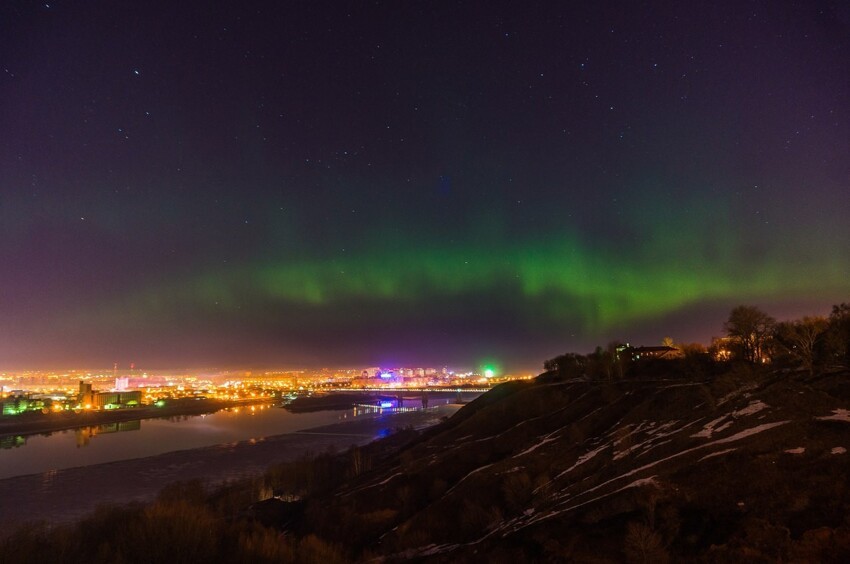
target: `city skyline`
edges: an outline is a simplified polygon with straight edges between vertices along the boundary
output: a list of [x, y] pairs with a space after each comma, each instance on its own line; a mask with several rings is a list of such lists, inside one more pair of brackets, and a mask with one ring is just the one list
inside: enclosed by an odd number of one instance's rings
[[0, 14], [0, 370], [112, 365], [119, 358], [152, 368], [183, 366], [361, 366], [498, 363], [510, 370], [528, 370], [565, 351], [585, 352], [615, 340], [655, 346], [664, 338], [709, 344], [735, 305], [753, 303], [779, 319], [828, 314], [832, 305], [850, 300], [850, 115], [850, 10], [838, 4], [749, 3], [563, 6], [513, 3], [343, 6], [329, 1], [287, 6], [268, 1], [242, 5], [152, 2], [131, 5], [97, 2], [8, 3]]

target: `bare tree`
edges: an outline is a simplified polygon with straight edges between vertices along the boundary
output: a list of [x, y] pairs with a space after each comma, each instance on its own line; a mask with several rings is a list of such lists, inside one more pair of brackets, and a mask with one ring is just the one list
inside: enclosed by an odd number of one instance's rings
[[773, 332], [776, 320], [757, 307], [741, 305], [736, 307], [731, 311], [728, 319], [724, 326], [727, 335], [734, 340], [739, 347], [744, 360], [753, 363], [762, 363], [765, 359], [766, 347]]
[[777, 324], [776, 333], [778, 339], [783, 345], [791, 356], [798, 360], [809, 373], [813, 372], [815, 349], [818, 340], [827, 330], [829, 326], [828, 320], [822, 316], [806, 317], [801, 319]]

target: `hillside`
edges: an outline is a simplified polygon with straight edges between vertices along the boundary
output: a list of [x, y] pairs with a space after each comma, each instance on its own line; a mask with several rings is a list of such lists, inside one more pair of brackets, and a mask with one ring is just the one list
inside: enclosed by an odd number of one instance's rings
[[448, 421], [410, 442], [393, 456], [326, 495], [311, 500], [292, 532], [313, 534], [362, 556], [451, 562], [528, 560], [645, 561], [698, 557], [709, 561], [766, 560], [845, 561], [850, 555], [850, 495], [845, 481], [850, 465], [850, 375], [843, 373], [812, 378], [787, 374], [758, 376], [745, 370], [705, 382], [668, 381], [564, 382], [513, 383], [500, 386], [463, 409]]
[[846, 480], [850, 464], [850, 372], [811, 376], [798, 373], [761, 372], [724, 366], [699, 380], [683, 378], [657, 379], [675, 364], [660, 364], [642, 372], [644, 378], [602, 381], [559, 380], [554, 374], [498, 386], [435, 426], [422, 431], [398, 429], [387, 438], [340, 453], [329, 452], [276, 465], [261, 478], [239, 481], [209, 492], [199, 481], [177, 483], [163, 490], [154, 503], [102, 508], [76, 524], [54, 527], [25, 525], [0, 537], [0, 554], [8, 562], [345, 562], [416, 561], [439, 562], [649, 562], [682, 561], [723, 562], [850, 562], [850, 493]]

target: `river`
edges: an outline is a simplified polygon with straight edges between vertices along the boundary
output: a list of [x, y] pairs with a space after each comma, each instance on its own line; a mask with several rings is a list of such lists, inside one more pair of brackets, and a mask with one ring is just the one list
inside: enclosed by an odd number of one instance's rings
[[[431, 394], [428, 409], [414, 408], [355, 409], [294, 414], [275, 406], [233, 408], [206, 415], [146, 420], [15, 438], [19, 446], [0, 450], [0, 523], [33, 519], [64, 521], [75, 519], [91, 511], [98, 504], [151, 499], [164, 485], [177, 480], [199, 479], [211, 483], [260, 474], [270, 465], [297, 457], [307, 452], [320, 452], [330, 448], [340, 450], [355, 444], [364, 444], [397, 428], [406, 426], [421, 427], [431, 425], [454, 413], [460, 407], [452, 402], [456, 394], [441, 396]], [[481, 394], [463, 394], [463, 401], [470, 401]]]
[[[212, 414], [155, 419], [91, 426], [45, 434], [0, 437], [0, 479], [23, 475], [156, 455], [168, 452], [252, 440], [360, 418], [369, 418], [398, 412], [395, 402], [388, 402], [385, 410], [356, 409], [295, 414], [278, 407], [262, 405], [225, 409]], [[457, 395], [432, 393], [429, 400], [432, 407], [449, 404]], [[463, 399], [468, 401], [481, 394], [464, 394]]]

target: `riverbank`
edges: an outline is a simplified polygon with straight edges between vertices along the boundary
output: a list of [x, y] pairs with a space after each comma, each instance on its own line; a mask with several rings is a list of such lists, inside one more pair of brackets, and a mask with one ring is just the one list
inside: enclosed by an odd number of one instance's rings
[[451, 404], [420, 411], [386, 414], [284, 434], [194, 449], [171, 452], [159, 455], [81, 467], [50, 471], [0, 480], [0, 525], [31, 520], [44, 520], [50, 522], [70, 522], [88, 514], [99, 504], [152, 500], [164, 485], [175, 481], [197, 479], [212, 485], [235, 479], [261, 475], [269, 466], [294, 459], [307, 453], [318, 453], [329, 449], [342, 450], [354, 445], [362, 445], [402, 427], [423, 428], [434, 424], [456, 412], [462, 406]]
[[274, 399], [260, 400], [255, 398], [239, 400], [187, 399], [170, 400], [165, 406], [143, 406], [113, 410], [83, 411], [79, 413], [68, 411], [53, 413], [31, 412], [13, 416], [0, 416], [0, 436], [25, 436], [123, 422], [148, 419], [200, 415], [215, 412], [225, 408], [276, 402]]

